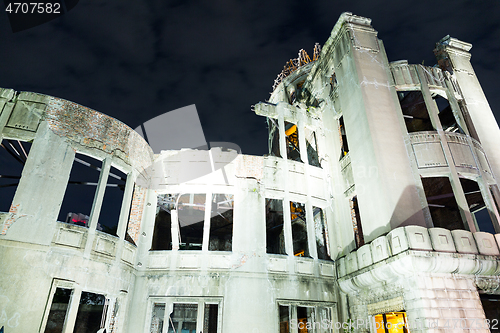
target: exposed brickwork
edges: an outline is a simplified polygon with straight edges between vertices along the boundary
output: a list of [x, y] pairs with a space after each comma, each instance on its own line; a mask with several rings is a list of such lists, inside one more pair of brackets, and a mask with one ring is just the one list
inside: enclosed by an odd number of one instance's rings
[[5, 235], [9, 227], [14, 223], [16, 219], [20, 217], [18, 214], [20, 204], [16, 204], [18, 205], [11, 205], [10, 209], [9, 210], [9, 215], [5, 221], [3, 226], [1, 234], [4, 235]]
[[139, 237], [141, 223], [145, 200], [146, 190], [137, 185], [136, 184], [134, 191], [131, 205], [130, 216], [128, 224], [127, 232], [137, 245]]
[[57, 98], [51, 97], [48, 104], [45, 114], [45, 119], [48, 123], [51, 130], [56, 134], [60, 136], [66, 137], [85, 146], [98, 149], [108, 153], [113, 154], [120, 158], [130, 165], [137, 169], [147, 168], [152, 163], [153, 152], [144, 139], [137, 133], [128, 126], [113, 118], [72, 102]]

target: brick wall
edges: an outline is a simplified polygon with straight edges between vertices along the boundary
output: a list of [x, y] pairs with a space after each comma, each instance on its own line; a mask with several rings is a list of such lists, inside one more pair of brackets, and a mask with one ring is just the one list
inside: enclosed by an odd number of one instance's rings
[[66, 137], [84, 146], [97, 149], [116, 156], [128, 164], [137, 169], [142, 169], [150, 166], [153, 158], [153, 152], [145, 140], [137, 133], [128, 126], [113, 118], [72, 102], [61, 99], [50, 97], [44, 117], [52, 131], [59, 136]]
[[128, 224], [127, 232], [136, 244], [137, 244], [139, 236], [141, 224], [142, 217], [144, 206], [146, 194], [146, 190], [135, 184], [134, 191], [131, 205], [130, 216]]

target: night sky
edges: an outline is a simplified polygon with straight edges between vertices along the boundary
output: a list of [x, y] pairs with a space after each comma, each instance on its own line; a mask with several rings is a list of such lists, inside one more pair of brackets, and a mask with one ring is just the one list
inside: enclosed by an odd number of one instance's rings
[[470, 1], [329, 1], [320, 2], [264, 1], [167, 1], [163, 0], [141, 1], [96, 1], [80, 0], [76, 7], [61, 17], [42, 25], [13, 34], [5, 13], [0, 13], [0, 87], [42, 93], [70, 100], [117, 118], [133, 128], [158, 115], [191, 104], [196, 104], [207, 141], [225, 141], [239, 144], [244, 154], [267, 154], [267, 132], [265, 119], [252, 113], [251, 105], [268, 98], [274, 80], [288, 59], [297, 57], [298, 50], [303, 48], [311, 55], [315, 43], [324, 44], [341, 13], [345, 11], [371, 18], [373, 26], [384, 43], [390, 61], [406, 59], [411, 63], [435, 64], [433, 50], [435, 43], [447, 34], [473, 44], [472, 63], [496, 117], [500, 121], [500, 98], [495, 77], [500, 74], [500, 0]]

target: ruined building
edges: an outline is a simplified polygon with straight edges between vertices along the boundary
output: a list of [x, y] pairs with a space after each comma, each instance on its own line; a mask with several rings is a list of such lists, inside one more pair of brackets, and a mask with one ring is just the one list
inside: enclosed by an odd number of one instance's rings
[[[66, 100], [34, 93], [0, 89], [0, 131], [3, 145], [24, 167], [18, 174], [2, 173], [0, 180], [13, 182], [11, 196], [0, 214], [0, 326], [6, 332], [96, 332], [103, 327], [108, 332], [295, 332], [487, 332], [499, 327], [500, 261], [500, 191], [500, 131], [469, 60], [471, 45], [448, 36], [436, 43], [437, 66], [412, 65], [404, 61], [390, 62], [369, 19], [344, 13], [326, 43], [310, 57], [303, 51], [286, 65], [276, 81], [270, 100], [254, 105], [255, 114], [267, 118], [269, 129], [269, 156], [247, 156], [226, 149], [165, 151], [155, 155], [141, 135], [117, 120]], [[204, 165], [216, 171], [207, 174], [189, 175], [194, 166]], [[87, 180], [78, 179], [80, 167], [91, 171]], [[87, 209], [72, 209], [71, 199]], [[74, 184], [85, 182], [84, 190]]]

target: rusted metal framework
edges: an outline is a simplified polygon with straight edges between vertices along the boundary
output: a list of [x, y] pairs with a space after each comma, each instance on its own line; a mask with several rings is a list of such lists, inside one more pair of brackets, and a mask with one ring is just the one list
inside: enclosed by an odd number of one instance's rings
[[298, 57], [294, 59], [290, 59], [285, 65], [281, 73], [277, 77], [274, 82], [273, 87], [273, 91], [285, 78], [298, 69], [303, 66], [311, 62], [318, 60], [320, 56], [321, 48], [320, 44], [316, 43], [314, 47], [313, 54], [313, 59], [311, 59], [307, 52], [303, 49], [299, 50]]

